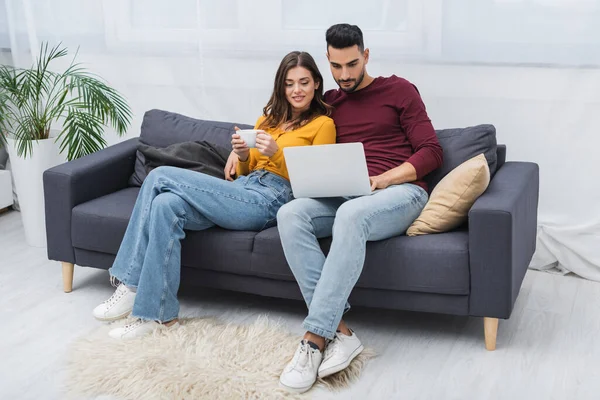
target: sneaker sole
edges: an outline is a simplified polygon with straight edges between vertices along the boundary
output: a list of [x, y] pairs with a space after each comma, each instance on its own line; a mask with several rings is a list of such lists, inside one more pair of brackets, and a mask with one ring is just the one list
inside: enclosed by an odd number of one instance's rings
[[311, 389], [314, 384], [315, 383], [308, 385], [310, 386], [299, 388], [291, 387], [284, 384], [283, 384], [280, 379], [279, 384], [279, 386], [289, 391], [295, 392], [298, 393], [303, 393]]
[[361, 344], [351, 355], [345, 362], [328, 368], [321, 371], [320, 369], [318, 372], [318, 378], [324, 378], [331, 375], [341, 371], [349, 366], [352, 361], [357, 356], [364, 350], [364, 346]]
[[132, 311], [133, 310], [129, 310], [125, 313], [121, 314], [117, 316], [111, 317], [99, 317], [95, 315], [94, 316], [97, 320], [105, 322], [109, 322], [114, 321], [127, 317]]

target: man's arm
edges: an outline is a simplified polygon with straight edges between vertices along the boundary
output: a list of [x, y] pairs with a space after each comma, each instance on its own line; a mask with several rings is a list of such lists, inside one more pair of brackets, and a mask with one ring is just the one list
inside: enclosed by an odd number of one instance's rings
[[425, 106], [416, 88], [407, 81], [406, 86], [403, 90], [405, 94], [399, 105], [400, 113], [399, 117], [400, 123], [414, 151], [413, 155], [405, 162], [399, 166], [371, 179], [372, 189], [383, 188], [392, 185], [411, 182], [419, 180], [442, 165], [443, 159], [443, 151], [438, 141], [435, 131], [427, 114]]
[[399, 166], [387, 171], [381, 175], [370, 177], [372, 190], [379, 189], [383, 189], [389, 186], [399, 184], [412, 182], [417, 180], [417, 172], [413, 165], [408, 162], [405, 162]]

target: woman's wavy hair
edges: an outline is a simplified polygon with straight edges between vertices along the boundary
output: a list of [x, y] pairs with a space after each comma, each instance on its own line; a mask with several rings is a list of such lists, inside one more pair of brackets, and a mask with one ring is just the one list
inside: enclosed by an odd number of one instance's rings
[[[282, 60], [278, 68], [275, 79], [273, 92], [270, 99], [264, 108], [263, 113], [266, 118], [261, 124], [259, 128], [262, 129], [275, 128], [287, 122], [290, 123], [289, 129], [296, 129], [304, 125], [320, 115], [331, 116], [332, 107], [324, 102], [323, 85], [323, 78], [312, 56], [308, 52], [293, 51], [286, 55]], [[308, 109], [302, 113], [297, 118], [292, 119], [292, 105], [287, 101], [285, 91], [285, 81], [289, 70], [298, 66], [306, 68], [311, 74], [316, 86], [314, 96]]]

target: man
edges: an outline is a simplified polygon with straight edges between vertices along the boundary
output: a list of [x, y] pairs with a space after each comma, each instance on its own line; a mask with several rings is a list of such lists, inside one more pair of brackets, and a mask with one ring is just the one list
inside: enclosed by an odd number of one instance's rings
[[[441, 166], [443, 154], [421, 98], [415, 86], [397, 76], [372, 78], [365, 69], [369, 59], [369, 50], [364, 48], [362, 31], [355, 25], [339, 24], [329, 28], [326, 34], [327, 54], [332, 74], [340, 88], [325, 93], [325, 101], [334, 107], [333, 118], [336, 126], [338, 143], [363, 142], [373, 193], [368, 196], [350, 198], [296, 199], [283, 206], [278, 213], [278, 227], [286, 259], [299, 285], [309, 311], [303, 325], [307, 331], [292, 360], [281, 373], [280, 384], [293, 391], [302, 392], [309, 390], [318, 376], [324, 377], [343, 370], [364, 348], [355, 333], [347, 327], [341, 316], [350, 308], [347, 300], [362, 271], [365, 258], [366, 242], [381, 240], [403, 234], [420, 213], [428, 200], [427, 185], [421, 178]], [[329, 253], [326, 258], [319, 245], [318, 238], [333, 237]]]

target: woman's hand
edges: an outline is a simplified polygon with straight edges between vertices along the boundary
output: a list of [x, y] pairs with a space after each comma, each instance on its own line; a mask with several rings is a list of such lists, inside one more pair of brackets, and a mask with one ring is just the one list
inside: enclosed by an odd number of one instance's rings
[[225, 179], [229, 181], [233, 181], [235, 177], [236, 173], [237, 165], [239, 161], [239, 157], [236, 153], [232, 151], [229, 156], [224, 169], [224, 173]]
[[257, 135], [256, 142], [256, 147], [259, 152], [263, 155], [268, 157], [272, 157], [279, 149], [278, 145], [273, 137], [267, 133], [263, 131], [259, 131]]
[[[233, 150], [237, 155], [240, 161], [244, 162], [248, 160], [249, 154], [249, 149], [244, 141], [238, 133], [233, 133], [231, 142]], [[236, 126], [234, 129], [236, 131], [241, 129]]]

